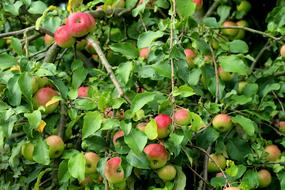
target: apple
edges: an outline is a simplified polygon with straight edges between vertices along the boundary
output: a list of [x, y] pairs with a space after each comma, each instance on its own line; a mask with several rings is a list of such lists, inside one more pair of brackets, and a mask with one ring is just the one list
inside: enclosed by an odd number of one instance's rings
[[54, 42], [54, 38], [51, 36], [47, 34], [45, 34], [44, 39], [45, 45], [47, 45], [47, 46], [52, 44]]
[[142, 123], [138, 123], [136, 126], [136, 128], [142, 132], [144, 132], [145, 128], [147, 124], [147, 122], [140, 122]]
[[191, 118], [189, 110], [184, 108], [179, 108], [181, 109], [176, 110], [174, 114], [174, 120], [177, 125], [179, 125], [183, 126], [187, 125], [191, 123]]
[[157, 127], [157, 131], [158, 135], [157, 138], [164, 138], [168, 136], [170, 132], [169, 129], [170, 124], [171, 126], [172, 120], [169, 115], [165, 114], [161, 114], [157, 115], [154, 119], [156, 121]]
[[229, 72], [224, 71], [222, 67], [220, 65], [218, 68], [218, 73], [220, 78], [224, 81], [228, 81], [232, 80], [233, 76], [233, 75]]
[[268, 153], [267, 157], [265, 158], [269, 161], [274, 161], [278, 160], [281, 155], [281, 152], [277, 145], [271, 144], [272, 145], [267, 145], [264, 150], [267, 154]]
[[[243, 39], [245, 35], [245, 30], [241, 29], [239, 29], [237, 35], [236, 34], [235, 39]], [[241, 21], [236, 22], [237, 26], [247, 27], [248, 25], [247, 21], [243, 20], [239, 20]]]
[[52, 136], [48, 136], [45, 140], [49, 148], [49, 157], [52, 158], [57, 158], [61, 156], [64, 150], [64, 143], [61, 137], [56, 135], [50, 135]]
[[196, 5], [197, 10], [198, 9], [201, 9], [203, 5], [203, 0], [193, 0], [193, 1]]
[[223, 173], [222, 172], [218, 172], [218, 174], [217, 172], [215, 176], [218, 177], [224, 177]]
[[140, 48], [139, 57], [143, 59], [147, 59], [149, 55], [150, 51], [150, 48], [146, 47], [141, 49]]
[[21, 148], [21, 152], [24, 158], [30, 161], [33, 161], [33, 159], [34, 145], [32, 143], [28, 142], [28, 143], [23, 144]]
[[113, 137], [113, 142], [114, 146], [119, 146], [120, 144], [121, 143], [117, 142], [118, 139], [123, 137], [124, 135], [124, 131], [120, 130], [116, 132]]
[[118, 9], [119, 8], [124, 8], [125, 6], [125, 0], [120, 0], [118, 1], [114, 3], [113, 3], [111, 8], [115, 9], [113, 8], [117, 9], [116, 8]]
[[279, 121], [278, 125], [279, 131], [285, 134], [285, 121]]
[[247, 0], [242, 0], [238, 6], [237, 4], [237, 10], [240, 11], [245, 12], [243, 13], [248, 13], [250, 11], [251, 7], [251, 6], [250, 2], [246, 1]]
[[110, 159], [109, 159], [106, 163], [104, 171], [105, 176], [109, 183], [115, 184], [116, 183], [120, 183], [124, 181], [124, 170], [122, 168], [121, 163], [122, 161], [120, 157], [114, 157]]
[[236, 187], [228, 187], [223, 190], [242, 190], [240, 188]]
[[45, 109], [44, 113], [47, 114], [51, 113], [57, 108], [59, 103], [58, 101], [51, 104], [47, 106], [46, 105], [54, 96], [58, 96], [59, 95], [57, 91], [50, 87], [42, 87], [44, 88], [40, 88], [36, 93], [33, 98], [36, 109], [37, 108], [41, 106], [43, 106]]
[[[222, 29], [222, 33], [230, 37], [232, 37], [236, 35], [238, 31], [237, 29], [225, 28], [226, 29]], [[235, 22], [231, 21], [226, 21], [223, 23], [223, 27], [228, 27], [237, 26], [237, 25]]]
[[159, 177], [160, 178], [164, 181], [169, 181], [173, 180], [176, 176], [176, 168], [172, 165], [169, 164], [162, 167], [163, 168], [158, 169], [157, 173]]
[[124, 181], [118, 183], [110, 184], [109, 184], [111, 189], [116, 190], [126, 190], [126, 186], [127, 186], [125, 179]]
[[232, 123], [231, 118], [229, 115], [225, 114], [219, 114], [215, 116], [212, 122], [213, 127], [218, 130], [218, 131], [223, 132], [229, 131], [232, 127]]
[[264, 169], [262, 169], [258, 171], [258, 175], [259, 187], [262, 188], [269, 186], [271, 184], [272, 178], [271, 174], [268, 170]]
[[189, 67], [191, 68], [195, 65], [193, 60], [196, 56], [196, 54], [192, 49], [188, 48], [186, 48], [185, 50], [184, 48], [184, 53], [186, 57], [186, 61]]
[[238, 84], [238, 89], [237, 90], [239, 94], [241, 94], [245, 88], [248, 83], [245, 81], [240, 81]]
[[[220, 171], [219, 166], [221, 169], [225, 169], [226, 165], [226, 161], [225, 157], [221, 154], [211, 154], [208, 162], [208, 172], [214, 173]], [[214, 159], [215, 161], [215, 162], [213, 161]], [[216, 165], [215, 163], [216, 161]]]
[[68, 48], [72, 47], [75, 43], [75, 39], [70, 32], [70, 30], [68, 26], [64, 25], [59, 27], [58, 27], [55, 32], [54, 35], [54, 39], [56, 44], [61, 47], [64, 48]]
[[205, 55], [204, 58], [205, 63], [212, 63], [212, 56], [210, 55]]
[[78, 96], [77, 97], [79, 98], [88, 97], [88, 95], [89, 87], [87, 86], [82, 86], [78, 88]]
[[149, 144], [144, 148], [144, 152], [147, 156], [148, 159], [150, 163], [150, 167], [153, 169], [157, 169], [162, 167], [167, 163], [168, 157], [168, 153], [164, 146], [160, 144]]
[[280, 49], [280, 53], [281, 57], [283, 57], [284, 59], [285, 55], [285, 44], [283, 45], [282, 45]]
[[86, 162], [85, 169], [85, 173], [87, 174], [91, 174], [96, 172], [98, 162], [100, 158], [96, 153], [92, 152], [87, 152], [84, 154]]
[[81, 12], [77, 12], [72, 14], [67, 18], [66, 23], [66, 27], [67, 25], [69, 29], [72, 36], [75, 37], [81, 37], [86, 35], [91, 31], [92, 31], [95, 25], [95, 20], [91, 14]]

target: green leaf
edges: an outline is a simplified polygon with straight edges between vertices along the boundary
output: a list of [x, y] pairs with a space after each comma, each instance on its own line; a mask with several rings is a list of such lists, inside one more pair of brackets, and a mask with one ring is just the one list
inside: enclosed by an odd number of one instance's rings
[[280, 182], [280, 185], [281, 189], [279, 190], [285, 190], [285, 172], [284, 171], [282, 172], [277, 173], [277, 176]]
[[41, 119], [41, 112], [38, 110], [36, 110], [31, 113], [26, 113], [23, 115], [27, 118], [30, 125], [33, 129], [37, 128], [39, 126]]
[[254, 135], [255, 131], [256, 124], [251, 120], [241, 115], [238, 115], [232, 118], [233, 123], [238, 124], [241, 126], [247, 135], [252, 136]]
[[18, 16], [19, 15], [19, 11], [20, 7], [24, 4], [20, 1], [16, 1], [14, 4], [8, 3], [10, 2], [5, 2], [4, 6], [3, 7], [5, 11], [10, 13], [14, 16]]
[[141, 93], [136, 95], [133, 99], [132, 102], [131, 109], [130, 109], [133, 116], [138, 110], [139, 110], [147, 104], [152, 101], [153, 101], [156, 95], [156, 93], [152, 92], [144, 92], [146, 93]]
[[78, 99], [74, 100], [76, 110], [77, 109], [89, 111], [87, 110], [93, 110], [97, 107], [97, 103], [92, 99], [85, 98], [83, 99]]
[[245, 64], [243, 60], [236, 55], [230, 55], [228, 56], [220, 56], [218, 59], [218, 60], [221, 64], [222, 67], [224, 71], [229, 72], [237, 73], [241, 75], [245, 75], [249, 74], [250, 70], [248, 66]]
[[37, 177], [37, 180], [34, 186], [34, 190], [40, 190], [41, 180], [45, 173], [49, 172], [50, 170], [51, 172], [51, 168], [48, 168], [44, 170], [39, 173]]
[[39, 138], [36, 143], [34, 149], [33, 156], [33, 160], [38, 163], [44, 165], [48, 165], [50, 162], [48, 146], [45, 141], [41, 138]]
[[116, 71], [117, 74], [119, 79], [125, 84], [127, 84], [127, 83], [129, 80], [130, 75], [133, 69], [133, 63], [131, 62], [124, 62], [126, 63], [121, 63]]
[[32, 87], [32, 77], [29, 73], [25, 72], [20, 75], [18, 83], [23, 94], [27, 100], [31, 101], [32, 104], [32, 96], [33, 92]]
[[231, 159], [239, 161], [244, 161], [246, 157], [250, 152], [251, 150], [248, 143], [244, 140], [239, 138], [233, 138], [229, 140], [226, 145], [227, 149], [227, 151]]
[[241, 40], [234, 40], [230, 42], [228, 42], [228, 43], [230, 50], [233, 53], [247, 53], [249, 48], [248, 49], [248, 45], [246, 44], [247, 43]]
[[248, 185], [248, 189], [256, 189], [254, 188], [258, 187], [259, 183], [259, 179], [258, 174], [255, 170], [251, 170], [249, 169], [245, 174], [242, 179], [241, 183], [244, 183]]
[[220, 17], [219, 23], [221, 23], [225, 21], [228, 17], [230, 13], [231, 8], [230, 6], [222, 5], [218, 7], [217, 12]]
[[56, 32], [54, 31], [61, 25], [62, 19], [59, 17], [52, 16], [52, 17], [45, 18], [47, 17], [45, 17], [41, 24], [43, 28], [45, 28], [50, 31], [52, 32]]
[[59, 164], [58, 171], [58, 177], [60, 184], [67, 182], [69, 181], [67, 180], [69, 180], [71, 176], [70, 176], [69, 172], [65, 172], [68, 171], [68, 160], [64, 160]]
[[152, 32], [154, 31], [148, 31], [146, 32], [145, 32], [139, 35], [137, 44], [138, 48], [142, 48], [149, 47], [151, 46], [152, 42], [161, 37], [165, 34], [164, 33], [160, 31]]
[[16, 52], [18, 55], [22, 55], [23, 53], [22, 45], [20, 39], [13, 37], [11, 39], [11, 46], [12, 50]]
[[135, 154], [131, 149], [126, 157], [127, 160], [130, 165], [136, 168], [145, 169], [149, 169], [149, 163], [148, 159], [147, 159], [145, 154], [142, 153], [138, 155], [136, 154]]
[[194, 2], [190, 0], [184, 1], [186, 0], [176, 0], [176, 10], [179, 16], [183, 19], [187, 19], [188, 17], [192, 16], [192, 15], [195, 11], [196, 6]]
[[168, 62], [166, 63], [160, 63], [151, 65], [151, 66], [159, 76], [165, 77], [170, 79], [171, 77], [171, 66]]
[[84, 156], [83, 153], [76, 153], [72, 156], [71, 156], [68, 162], [68, 171], [72, 177], [73, 177], [81, 181], [85, 178], [85, 167], [86, 161]]
[[148, 139], [152, 140], [156, 139], [158, 135], [157, 130], [157, 125], [154, 119], [151, 118], [149, 122], [146, 126], [144, 131], [148, 138]]
[[263, 88], [261, 90], [261, 95], [264, 97], [269, 93], [273, 91], [279, 90], [280, 88], [280, 84], [276, 83], [272, 83], [274, 84], [268, 84]]
[[194, 90], [189, 86], [187, 85], [183, 85], [178, 88], [176, 86], [173, 92], [173, 96], [176, 96], [187, 97], [191, 96], [195, 94]]
[[197, 114], [193, 112], [190, 112], [191, 122], [191, 124], [192, 128], [191, 128], [193, 131], [197, 131], [203, 127], [205, 126], [205, 124], [201, 117]]
[[73, 64], [78, 64], [82, 66], [76, 66], [76, 68], [77, 69], [73, 70], [72, 81], [72, 88], [76, 89], [79, 88], [83, 81], [85, 80], [88, 73], [84, 66], [82, 62], [74, 61]]
[[29, 9], [28, 10], [29, 13], [34, 14], [41, 14], [47, 9], [47, 5], [41, 1], [36, 1], [32, 2], [32, 3]]
[[203, 148], [206, 148], [211, 144], [218, 139], [220, 133], [215, 130], [214, 128], [210, 127], [207, 128], [207, 129], [200, 134], [198, 135], [197, 140], [197, 145]]
[[142, 132], [135, 129], [133, 129], [128, 135], [124, 137], [124, 140], [125, 142], [131, 149], [136, 155], [139, 155], [143, 152], [142, 151], [146, 144], [148, 139], [147, 138]]
[[176, 166], [175, 169], [176, 167], [177, 174], [175, 179], [174, 182], [175, 185], [173, 190], [184, 190], [186, 186], [186, 177], [181, 167]]
[[0, 66], [0, 70], [4, 70], [13, 66], [16, 65], [17, 61], [16, 58], [6, 53], [2, 53], [4, 54], [0, 54], [0, 62], [1, 62]]
[[94, 112], [90, 112], [86, 113], [86, 114], [83, 119], [83, 125], [82, 134], [82, 138], [84, 139], [95, 134], [100, 128], [102, 123], [103, 118], [100, 112], [96, 111]]
[[22, 95], [18, 82], [19, 79], [18, 76], [15, 76], [9, 80], [8, 83], [7, 87], [8, 91], [7, 96], [8, 94], [8, 100], [11, 105], [16, 106], [20, 105], [21, 101], [21, 97]]
[[124, 42], [120, 43], [116, 43], [109, 46], [114, 52], [117, 52], [128, 58], [133, 59], [138, 57], [138, 51], [136, 47], [134, 46], [132, 42]]

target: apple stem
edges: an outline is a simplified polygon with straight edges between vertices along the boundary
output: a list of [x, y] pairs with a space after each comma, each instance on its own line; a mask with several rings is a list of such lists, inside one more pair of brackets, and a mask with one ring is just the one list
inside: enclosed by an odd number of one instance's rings
[[125, 100], [130, 104], [131, 104], [131, 102], [128, 96], [125, 95], [123, 90], [120, 84], [114, 74], [111, 66], [106, 58], [106, 57], [98, 43], [94, 40], [92, 38], [88, 37], [87, 40], [95, 50], [99, 57], [103, 66], [104, 66], [108, 74], [116, 89], [119, 95], [119, 97], [124, 97]]

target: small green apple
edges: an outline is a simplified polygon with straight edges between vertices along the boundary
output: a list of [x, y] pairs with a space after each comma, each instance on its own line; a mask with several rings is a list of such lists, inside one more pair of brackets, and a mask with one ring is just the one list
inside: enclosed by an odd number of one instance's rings
[[248, 13], [250, 11], [251, 7], [251, 6], [250, 2], [246, 1], [247, 0], [242, 0], [238, 6], [237, 4], [237, 10], [240, 11], [245, 12], [243, 13]]
[[[221, 169], [225, 169], [226, 165], [226, 161], [225, 157], [221, 154], [211, 154], [208, 162], [208, 172], [214, 173], [220, 171], [219, 166]], [[213, 161], [214, 159], [215, 161], [215, 162]]]
[[96, 172], [98, 162], [100, 158], [96, 153], [92, 152], [86, 152], [84, 155], [86, 161], [85, 172], [87, 174], [91, 174]]
[[34, 145], [32, 143], [28, 142], [28, 143], [23, 144], [21, 148], [21, 152], [24, 158], [30, 161], [33, 161], [33, 159]]
[[237, 90], [239, 94], [241, 94], [245, 88], [248, 83], [245, 81], [240, 81], [238, 84], [238, 89]]
[[218, 73], [220, 78], [224, 81], [229, 81], [233, 79], [233, 74], [232, 74], [229, 72], [224, 71], [222, 67], [220, 65], [218, 68]]
[[[224, 28], [226, 29], [222, 29], [222, 33], [228, 36], [232, 37], [236, 35], [238, 31], [237, 29], [231, 28]], [[226, 21], [223, 23], [223, 27], [228, 27], [237, 26], [237, 24], [235, 22], [231, 21]]]
[[285, 133], [285, 121], [279, 121], [278, 126], [279, 131], [283, 133], [284, 135]]
[[169, 181], [173, 180], [176, 176], [176, 169], [173, 165], [169, 164], [167, 165], [166, 165], [159, 169], [157, 171], [158, 176], [164, 181]]

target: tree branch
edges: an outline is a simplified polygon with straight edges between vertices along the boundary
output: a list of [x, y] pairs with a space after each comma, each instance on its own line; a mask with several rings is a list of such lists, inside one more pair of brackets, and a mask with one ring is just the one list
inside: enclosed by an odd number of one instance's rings
[[199, 174], [188, 164], [187, 165], [187, 166], [197, 177], [201, 179], [204, 183], [205, 184], [209, 187], [207, 188], [214, 189], [212, 185], [210, 185], [208, 181], [205, 179]]
[[219, 4], [220, 2], [220, 0], [215, 0], [215, 1], [212, 5], [208, 10], [204, 16], [204, 18], [210, 16]]
[[54, 43], [49, 49], [47, 52], [43, 62], [49, 63], [53, 63], [54, 62], [56, 58], [58, 53], [59, 53], [60, 49], [57, 45], [57, 44]]
[[27, 28], [16, 31], [9, 32], [0, 34], [0, 38], [12, 36], [15, 36], [20, 35], [24, 33], [35, 29], [35, 26], [29, 26], [31, 27], [27, 27]]
[[256, 64], [266, 50], [271, 46], [269, 41], [267, 41], [267, 42], [264, 46], [259, 52], [255, 59], [255, 60], [252, 64], [250, 68], [250, 69], [252, 72]]
[[92, 38], [88, 37], [87, 40], [93, 48], [94, 48], [100, 59], [102, 64], [105, 68], [118, 93], [119, 95], [119, 97], [124, 97], [125, 100], [130, 104], [131, 102], [129, 98], [125, 95], [123, 90], [120, 84], [116, 78], [114, 74], [111, 66], [105, 56], [105, 55], [102, 50], [98, 43], [94, 40]]

